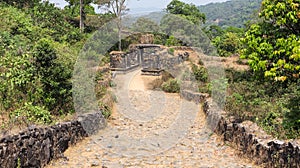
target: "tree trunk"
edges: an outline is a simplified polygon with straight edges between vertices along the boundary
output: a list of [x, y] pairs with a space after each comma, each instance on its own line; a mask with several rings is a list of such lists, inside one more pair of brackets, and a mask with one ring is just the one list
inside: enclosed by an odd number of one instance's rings
[[80, 27], [80, 31], [83, 32], [84, 30], [83, 14], [83, 0], [80, 0], [80, 25], [79, 25]]
[[118, 45], [119, 51], [122, 51], [122, 34], [121, 36], [122, 30], [122, 25], [120, 24], [122, 24], [121, 20], [121, 16], [118, 20], [118, 38], [119, 42]]

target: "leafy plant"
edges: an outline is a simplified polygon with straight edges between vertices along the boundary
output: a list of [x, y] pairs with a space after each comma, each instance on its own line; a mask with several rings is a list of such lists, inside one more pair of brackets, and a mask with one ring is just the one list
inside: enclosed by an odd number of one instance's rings
[[263, 77], [282, 82], [299, 78], [300, 72], [300, 67], [299, 63], [300, 57], [300, 42], [299, 38], [300, 34], [299, 26], [300, 28], [299, 3], [297, 0], [284, 1], [278, 0], [263, 0], [260, 16], [261, 20], [260, 22], [251, 26], [245, 35], [244, 42], [246, 47], [243, 51], [242, 58], [246, 58], [249, 60], [249, 64], [252, 70], [256, 72], [258, 76]]
[[52, 120], [51, 115], [49, 111], [45, 109], [45, 107], [36, 106], [31, 103], [25, 103], [24, 106], [19, 108], [15, 110], [10, 113], [10, 119], [13, 120], [24, 119], [24, 118], [28, 121], [32, 123], [44, 124], [48, 124], [52, 122]]
[[169, 37], [166, 41], [166, 44], [164, 45], [171, 46], [179, 46], [180, 44], [179, 40], [178, 40], [172, 35], [170, 36]]
[[170, 48], [169, 47], [168, 52], [170, 55], [174, 55], [175, 49], [174, 48]]
[[193, 4], [187, 4], [178, 0], [172, 0], [168, 5], [166, 9], [167, 11], [168, 12], [172, 14], [179, 15], [184, 18], [190, 21], [195, 24], [199, 25], [200, 23], [204, 23], [205, 21], [205, 14], [201, 13], [199, 9]]
[[231, 56], [232, 55], [238, 53], [239, 49], [241, 49], [241, 44], [239, 35], [235, 33], [229, 32], [227, 32], [221, 36], [218, 36], [212, 40], [213, 45], [217, 48], [218, 52], [219, 55], [225, 57]]
[[170, 79], [162, 84], [162, 90], [166, 92], [173, 93], [179, 93], [180, 89], [180, 85], [178, 81], [175, 79]]
[[299, 82], [292, 82], [287, 85], [266, 80], [265, 81], [257, 80], [252, 71], [241, 72], [232, 70], [226, 70], [226, 74], [229, 83], [228, 94], [226, 99], [225, 110], [231, 115], [241, 120], [250, 120], [255, 122], [267, 132], [275, 137], [284, 139], [289, 138], [294, 138], [299, 136], [299, 119], [298, 115], [299, 109]]
[[208, 81], [208, 73], [205, 67], [201, 66], [193, 65], [192, 67], [192, 71], [195, 77], [195, 78], [197, 81], [206, 82]]
[[107, 119], [111, 116], [112, 112], [112, 111], [111, 107], [110, 107], [102, 102], [100, 100], [99, 105], [99, 107], [102, 112], [102, 115]]

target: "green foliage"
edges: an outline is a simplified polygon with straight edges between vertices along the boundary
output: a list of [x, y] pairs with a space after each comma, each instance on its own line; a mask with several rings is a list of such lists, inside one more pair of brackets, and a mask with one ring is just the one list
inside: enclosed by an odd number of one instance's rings
[[36, 67], [37, 73], [39, 75], [42, 86], [43, 94], [43, 102], [48, 109], [54, 113], [58, 114], [58, 112], [63, 113], [68, 112], [72, 106], [71, 101], [72, 103], [71, 94], [71, 88], [72, 86], [70, 80], [72, 75], [70, 70], [64, 68], [63, 64], [57, 62], [57, 53], [54, 47], [53, 41], [46, 39], [41, 39], [34, 48], [34, 63]]
[[300, 66], [299, 62], [300, 58], [300, 29], [299, 31], [300, 23], [300, 14], [299, 3], [297, 0], [281, 1], [277, 0], [273, 1], [267, 0], [263, 0], [260, 16], [262, 20], [260, 23], [252, 25], [246, 33], [244, 40], [246, 47], [243, 51], [242, 58], [247, 58], [249, 61], [250, 67], [256, 72], [258, 76], [265, 76], [266, 78], [270, 78], [276, 81], [281, 81], [292, 80], [299, 77], [300, 73]]
[[239, 49], [241, 49], [241, 43], [240, 38], [237, 34], [229, 32], [228, 32], [220, 36], [219, 36], [212, 40], [213, 45], [217, 48], [219, 56], [226, 57], [230, 56], [234, 54], [238, 53]]
[[[95, 31], [102, 26], [107, 22], [115, 18], [114, 14], [110, 12], [106, 13], [98, 14], [95, 13], [95, 9], [92, 3], [100, 3], [97, 1], [98, 2], [91, 0], [86, 0], [81, 2], [83, 3], [82, 10], [82, 19], [84, 26], [84, 32], [89, 33], [91, 33]], [[73, 26], [79, 28], [80, 20], [80, 1], [78, 0], [68, 0], [66, 1], [70, 4], [64, 7], [64, 12], [67, 17], [67, 18], [71, 23]], [[102, 5], [98, 6], [99, 7], [103, 5], [102, 3]]]
[[288, 130], [287, 133], [287, 137], [294, 138], [295, 138], [300, 135], [300, 92], [300, 81], [297, 82], [288, 87], [291, 88], [291, 92], [290, 93], [285, 95], [284, 97], [287, 101], [286, 105], [285, 103], [284, 106], [287, 110], [288, 108], [286, 115], [285, 113], [285, 118], [283, 121], [283, 125], [286, 130]]
[[199, 25], [192, 24], [191, 22], [178, 15], [165, 15], [162, 19], [160, 24], [162, 31], [166, 34], [170, 36], [172, 35], [176, 35], [176, 37], [179, 41], [181, 45], [186, 46], [191, 46], [200, 48], [203, 52], [205, 54], [210, 55], [214, 55], [216, 54], [214, 48], [211, 44], [210, 40], [205, 33], [204, 33]]
[[[0, 1], [0, 15], [1, 17], [0, 30], [0, 110], [2, 115], [6, 115], [10, 114], [12, 121], [18, 120], [18, 122], [47, 123], [51, 123], [51, 115], [65, 115], [74, 111], [72, 96], [72, 88], [71, 79], [74, 65], [78, 54], [89, 35], [81, 33], [72, 21], [71, 17], [67, 11], [58, 8], [46, 1], [34, 0], [26, 1], [22, 0], [16, 1]], [[103, 14], [98, 16], [101, 25], [110, 18], [111, 14]], [[102, 48], [97, 46], [103, 44], [97, 44], [96, 48]], [[105, 15], [105, 20], [101, 17]]]
[[9, 109], [14, 107], [17, 103], [23, 100], [30, 99], [31, 99], [32, 93], [33, 95], [35, 91], [32, 87], [33, 87], [35, 82], [36, 82], [33, 75], [34, 70], [28, 59], [29, 59], [29, 56], [25, 54], [25, 55], [20, 56], [16, 57], [12, 56], [11, 55], [6, 57], [0, 61], [1, 70], [0, 75], [1, 86], [0, 87], [1, 101], [2, 105], [5, 109]]
[[48, 124], [52, 122], [51, 116], [50, 112], [45, 109], [44, 107], [36, 106], [31, 103], [25, 103], [22, 107], [15, 110], [10, 113], [10, 119], [14, 121], [17, 120], [21, 120], [32, 123], [44, 124]]
[[30, 8], [35, 7], [33, 6], [41, 2], [41, 0], [0, 0], [0, 3], [5, 3], [12, 6], [16, 7], [20, 9], [25, 8]]
[[[87, 14], [85, 20], [84, 19], [85, 27], [85, 32], [87, 33], [91, 33], [96, 31], [102, 26], [108, 22], [114, 19], [115, 17], [115, 15], [111, 13], [105, 13], [103, 14]], [[76, 27], [79, 25], [79, 21], [78, 17], [74, 18], [71, 18], [71, 19]]]
[[206, 82], [208, 81], [208, 73], [205, 67], [201, 66], [193, 65], [192, 68], [193, 76], [194, 74], [195, 78], [197, 81]]
[[13, 35], [19, 35], [21, 34], [28, 38], [31, 38], [28, 36], [30, 36], [34, 28], [33, 29], [33, 24], [31, 19], [23, 12], [22, 12], [18, 9], [11, 7], [7, 7], [0, 4], [0, 14], [1, 18], [5, 18], [6, 19], [2, 19], [0, 25], [1, 30], [4, 31], [11, 33]]
[[79, 34], [79, 30], [73, 27], [66, 21], [66, 17], [62, 11], [58, 8], [57, 8], [52, 4], [47, 1], [46, 2], [40, 3], [35, 5], [34, 8], [29, 9], [27, 12], [31, 17], [34, 23], [34, 25], [44, 29], [46, 28], [47, 33], [46, 34], [52, 37], [53, 40], [61, 42], [64, 41], [69, 41], [70, 43], [74, 43], [74, 41], [79, 41], [82, 37], [80, 33]]
[[212, 46], [213, 44], [216, 48], [219, 56], [225, 57], [237, 54], [242, 47], [241, 38], [243, 36], [244, 30], [245, 29], [233, 27], [227, 27], [226, 29], [222, 29], [221, 27], [214, 25], [210, 25], [212, 26], [205, 27], [203, 30], [212, 42]]
[[215, 25], [219, 26], [223, 28], [226, 28], [231, 26], [240, 28], [245, 27], [245, 23], [256, 19], [258, 11], [260, 7], [261, 3], [262, 0], [231, 0], [226, 2], [218, 3], [212, 3], [205, 5], [199, 6], [200, 11], [202, 11], [206, 16], [207, 21], [206, 22], [205, 26]]
[[198, 25], [202, 23], [205, 23], [205, 15], [202, 13], [200, 11], [194, 4], [187, 4], [178, 0], [172, 0], [168, 5], [166, 9], [167, 12], [171, 14], [179, 15], [192, 22], [193, 23]]
[[282, 83], [275, 83], [272, 81], [265, 81], [257, 80], [251, 71], [241, 72], [230, 69], [226, 71], [226, 75], [229, 80], [229, 86], [228, 91], [229, 95], [226, 100], [225, 110], [238, 119], [245, 120], [250, 120], [256, 122], [266, 131], [276, 137], [285, 139], [288, 138], [295, 138], [299, 136], [300, 123], [299, 122], [299, 98], [300, 96], [299, 91], [300, 81], [286, 85]]
[[170, 48], [169, 47], [168, 52], [170, 55], [174, 55], [175, 49], [174, 48]]
[[203, 30], [209, 38], [211, 40], [219, 36], [222, 36], [224, 34], [224, 30], [219, 26], [215, 25], [209, 25], [211, 26], [204, 27]]
[[164, 45], [171, 46], [180, 46], [180, 44], [179, 40], [178, 40], [172, 35], [170, 36], [169, 37], [166, 41], [166, 44]]
[[101, 102], [99, 102], [99, 108], [101, 109], [102, 113], [102, 114], [104, 117], [104, 118], [108, 119], [111, 115], [112, 114], [112, 110], [111, 107], [110, 107], [107, 105]]
[[199, 87], [199, 91], [200, 93], [204, 93], [211, 94], [211, 83], [200, 83]]
[[163, 83], [162, 86], [162, 90], [169, 93], [179, 93], [180, 89], [180, 85], [178, 81], [175, 79], [169, 79], [169, 80]]

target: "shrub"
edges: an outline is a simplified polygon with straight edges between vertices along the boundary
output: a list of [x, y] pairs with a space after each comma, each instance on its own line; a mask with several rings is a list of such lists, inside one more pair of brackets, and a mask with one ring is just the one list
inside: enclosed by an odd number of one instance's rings
[[206, 69], [207, 68], [205, 68], [201, 66], [199, 67], [195, 65], [192, 66], [192, 71], [194, 75], [196, 80], [199, 81], [203, 82], [207, 82], [208, 78], [208, 73]]
[[168, 50], [168, 54], [173, 55], [174, 55], [175, 49], [173, 48], [169, 48]]
[[179, 93], [180, 89], [180, 87], [179, 82], [175, 79], [169, 79], [168, 81], [163, 83], [162, 86], [162, 90], [169, 93]]
[[300, 137], [300, 121], [299, 112], [300, 102], [300, 80], [297, 82], [291, 82], [287, 85], [283, 83], [278, 84], [278, 83], [265, 80], [259, 80], [254, 76], [253, 72], [239, 72], [232, 70], [226, 70], [226, 74], [229, 79], [230, 86], [229, 84], [228, 95], [226, 101], [225, 110], [231, 115], [237, 117], [237, 119], [246, 120], [250, 120], [257, 123], [260, 126], [268, 133], [278, 138], [287, 139]]
[[211, 94], [211, 83], [200, 83], [199, 88], [199, 92], [202, 93], [206, 93]]
[[100, 101], [99, 104], [99, 108], [101, 109], [102, 113], [102, 114], [104, 117], [104, 118], [108, 119], [110, 117], [112, 113], [112, 111], [111, 107], [110, 107], [106, 104]]
[[174, 36], [170, 35], [172, 36], [168, 36], [170, 37], [166, 40], [166, 44], [164, 45], [169, 46], [179, 46], [180, 44], [179, 40], [177, 40]]
[[19, 108], [15, 110], [10, 113], [10, 119], [16, 121], [14, 120], [25, 119], [26, 121], [27, 122], [41, 124], [48, 124], [52, 122], [51, 116], [50, 112], [43, 107], [33, 105], [32, 103], [25, 103], [24, 106]]

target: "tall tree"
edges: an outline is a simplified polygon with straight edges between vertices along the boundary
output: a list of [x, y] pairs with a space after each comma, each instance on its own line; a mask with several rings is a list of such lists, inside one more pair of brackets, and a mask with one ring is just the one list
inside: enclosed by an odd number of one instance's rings
[[187, 4], [178, 0], [172, 0], [168, 5], [166, 9], [167, 12], [172, 14], [179, 15], [194, 23], [194, 24], [198, 24], [205, 23], [205, 14], [201, 13], [199, 9], [193, 4]]
[[84, 29], [83, 15], [83, 0], [80, 0], [80, 5], [79, 3], [80, 9], [80, 29], [82, 33]]
[[118, 35], [118, 41], [119, 39], [118, 47], [121, 52], [122, 48], [122, 44], [121, 42], [122, 38], [121, 36], [122, 28], [122, 16], [129, 10], [126, 6], [125, 2], [127, 1], [125, 0], [110, 0], [107, 4], [107, 6], [116, 17], [117, 19]]
[[280, 0], [263, 0], [260, 16], [262, 22], [252, 25], [248, 31], [246, 32], [244, 40], [246, 47], [241, 58], [248, 58], [250, 66], [253, 70], [259, 74], [277, 81], [285, 81], [288, 79], [292, 79], [299, 78], [300, 74], [300, 5], [299, 0], [288, 0], [284, 1]]
[[[71, 12], [73, 15], [77, 13], [78, 15], [79, 12], [79, 26], [82, 33], [84, 30], [84, 22], [86, 18], [86, 13], [87, 15], [86, 9], [87, 7], [91, 7], [90, 4], [94, 1], [92, 0], [67, 0], [65, 1], [69, 3], [69, 7], [68, 5], [67, 8], [70, 8], [72, 12]], [[79, 7], [79, 9], [78, 13], [75, 11], [74, 10], [78, 9]]]

